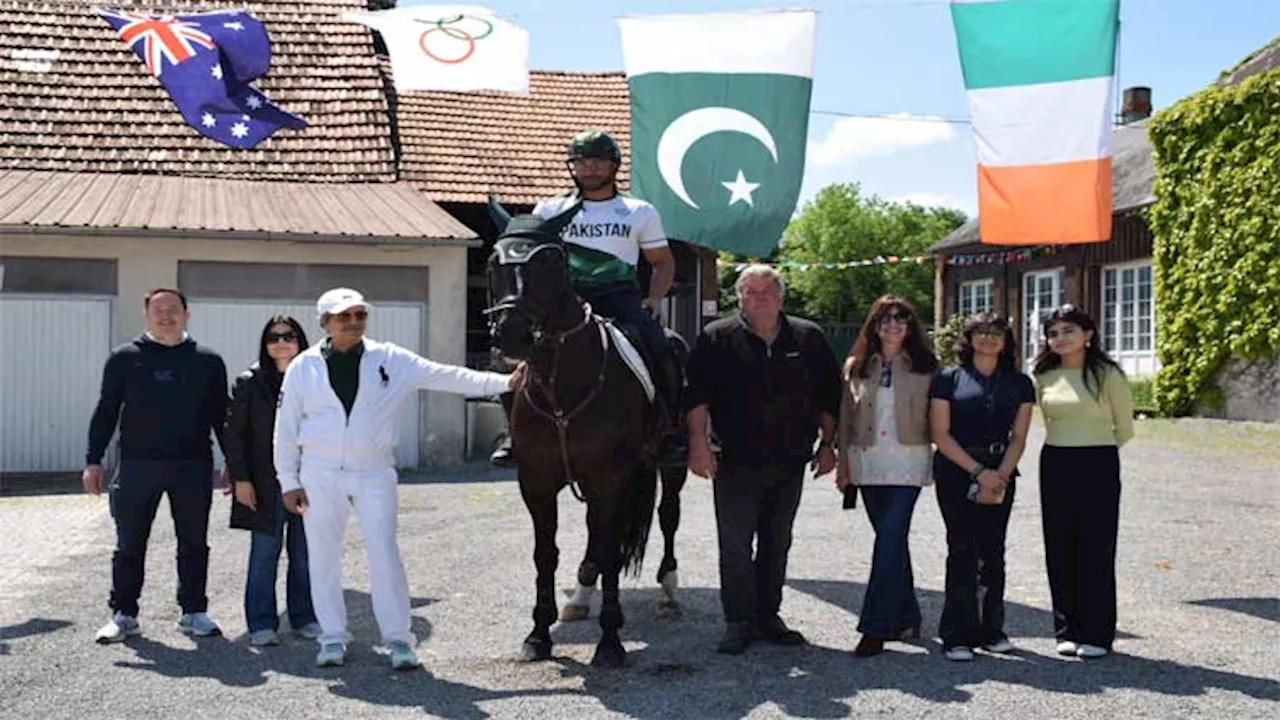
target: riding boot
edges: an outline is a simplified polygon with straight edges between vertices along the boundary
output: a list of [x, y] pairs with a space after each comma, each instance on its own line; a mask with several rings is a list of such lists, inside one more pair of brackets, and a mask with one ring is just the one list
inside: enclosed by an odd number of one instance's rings
[[507, 421], [507, 431], [503, 436], [490, 457], [490, 463], [498, 467], [508, 468], [516, 466], [512, 451], [512, 436], [510, 430], [511, 413], [514, 400], [514, 392], [505, 392], [499, 396]]
[[659, 463], [664, 466], [678, 466], [686, 463], [688, 448], [682, 419], [682, 379], [680, 367], [673, 353], [669, 351], [661, 354], [658, 360], [658, 376], [657, 389], [660, 395], [663, 408], [661, 442], [659, 452]]

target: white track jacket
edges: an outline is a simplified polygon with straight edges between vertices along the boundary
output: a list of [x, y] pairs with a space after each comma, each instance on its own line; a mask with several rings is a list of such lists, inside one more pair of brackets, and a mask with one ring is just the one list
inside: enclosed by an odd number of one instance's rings
[[356, 397], [349, 417], [330, 383], [327, 364], [317, 343], [292, 360], [284, 376], [274, 431], [274, 462], [282, 493], [302, 488], [299, 474], [314, 470], [362, 471], [394, 468], [395, 417], [403, 401], [421, 389], [473, 396], [492, 395], [507, 391], [510, 376], [433, 362], [398, 346], [365, 338]]

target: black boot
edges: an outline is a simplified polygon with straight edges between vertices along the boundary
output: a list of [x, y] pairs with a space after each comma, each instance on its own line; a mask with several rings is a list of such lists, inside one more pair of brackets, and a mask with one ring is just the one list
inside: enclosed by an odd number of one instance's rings
[[512, 437], [510, 431], [510, 420], [515, 393], [507, 392], [499, 396], [507, 420], [508, 430], [499, 443], [497, 447], [490, 456], [490, 463], [498, 467], [509, 468], [515, 467], [515, 460], [512, 453]]
[[657, 390], [661, 398], [663, 416], [662, 421], [662, 435], [658, 459], [661, 466], [668, 467], [681, 466], [687, 464], [688, 445], [682, 415], [682, 373], [673, 352], [668, 350], [658, 358], [658, 373]]

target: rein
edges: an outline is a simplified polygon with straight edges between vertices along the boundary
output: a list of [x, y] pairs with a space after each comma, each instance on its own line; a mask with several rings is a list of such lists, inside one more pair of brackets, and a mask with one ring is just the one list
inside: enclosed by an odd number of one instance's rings
[[[589, 304], [584, 303], [584, 319], [580, 324], [566, 331], [549, 335], [535, 330], [535, 343], [540, 345], [550, 342], [555, 344], [549, 380], [545, 384], [540, 374], [530, 363], [530, 377], [540, 390], [550, 406], [549, 410], [539, 406], [526, 383], [521, 391], [526, 401], [533, 410], [556, 427], [561, 453], [562, 461], [568, 484], [575, 498], [581, 502], [586, 500], [573, 473], [568, 444], [568, 424], [593, 402], [604, 388], [609, 362], [609, 335], [604, 323], [593, 315]], [[599, 334], [602, 357], [596, 383], [586, 397], [568, 412], [559, 405], [555, 391], [561, 352], [567, 339], [592, 324], [596, 325]]]

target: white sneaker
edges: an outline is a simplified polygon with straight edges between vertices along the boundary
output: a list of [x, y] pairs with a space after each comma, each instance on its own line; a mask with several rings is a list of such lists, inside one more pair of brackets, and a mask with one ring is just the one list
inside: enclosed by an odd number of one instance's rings
[[117, 611], [113, 616], [112, 620], [97, 631], [95, 638], [96, 644], [110, 644], [124, 641], [127, 636], [140, 635], [140, 626], [135, 617], [126, 615]]
[[177, 622], [176, 626], [179, 631], [185, 634], [198, 637], [204, 637], [220, 635], [221, 631], [218, 625], [204, 612], [197, 612], [182, 615]]
[[1061, 641], [1056, 645], [1056, 650], [1059, 655], [1076, 657], [1080, 646], [1073, 641]]
[[421, 666], [421, 662], [412, 648], [406, 642], [392, 642], [388, 644], [391, 665], [394, 670], [404, 670], [416, 668]]
[[313, 622], [295, 630], [295, 633], [302, 638], [313, 640], [318, 639], [322, 632], [321, 626], [317, 622]]
[[1015, 649], [1011, 642], [1007, 638], [1003, 637], [996, 641], [982, 646], [984, 650], [993, 653], [1002, 654], [1011, 652]]
[[1094, 659], [1103, 657], [1109, 653], [1107, 649], [1102, 647], [1088, 644], [1079, 644], [1076, 653], [1077, 657], [1085, 659]]
[[974, 658], [974, 654], [970, 648], [961, 646], [945, 649], [944, 655], [947, 659], [953, 661], [972, 661]]
[[257, 631], [250, 634], [250, 645], [257, 647], [273, 646], [281, 644], [276, 631], [269, 629]]
[[327, 643], [322, 646], [316, 657], [316, 663], [317, 667], [333, 667], [342, 666], [345, 661], [345, 646], [339, 643]]

